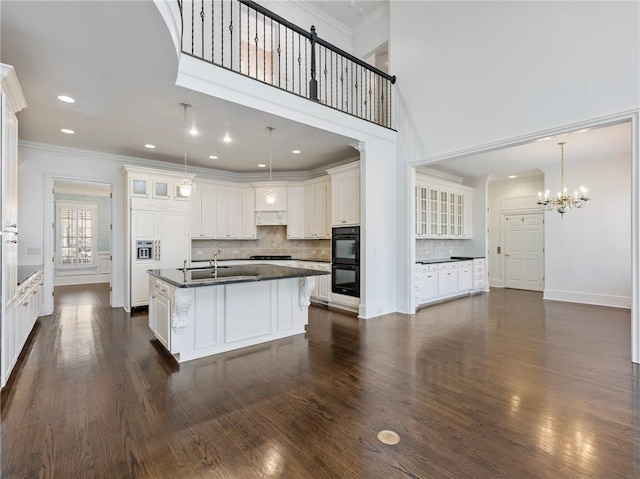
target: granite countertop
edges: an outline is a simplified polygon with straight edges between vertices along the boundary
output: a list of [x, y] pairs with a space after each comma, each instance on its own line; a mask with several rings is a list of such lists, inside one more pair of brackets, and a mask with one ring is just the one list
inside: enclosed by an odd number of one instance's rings
[[417, 264], [435, 264], [451, 262], [469, 261], [474, 259], [478, 259], [485, 258], [484, 256], [461, 256], [459, 257], [441, 258], [437, 259], [417, 260], [416, 261]]
[[17, 268], [17, 284], [20, 285], [25, 282], [38, 271], [42, 271], [44, 265], [19, 265]]
[[[325, 259], [300, 258], [282, 259], [267, 260], [263, 260], [244, 258], [228, 258], [220, 259], [219, 257], [218, 262], [221, 263], [227, 261], [247, 261], [254, 262], [258, 263], [262, 261], [302, 261], [324, 263], [331, 263], [331, 260]], [[211, 260], [207, 259], [195, 259], [190, 262], [193, 263], [207, 263]]]
[[329, 272], [263, 264], [250, 264], [252, 265], [218, 266], [217, 278], [212, 278], [213, 268], [201, 268], [184, 271], [180, 269], [164, 269], [160, 270], [154, 269], [146, 271], [151, 275], [169, 283], [174, 286], [183, 288], [222, 285], [237, 283], [274, 280], [312, 276], [317, 276], [330, 274]]

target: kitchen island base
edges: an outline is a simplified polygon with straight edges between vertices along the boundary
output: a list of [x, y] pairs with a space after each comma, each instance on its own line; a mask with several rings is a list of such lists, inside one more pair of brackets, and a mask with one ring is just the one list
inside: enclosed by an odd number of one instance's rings
[[150, 276], [149, 325], [156, 337], [178, 362], [183, 362], [287, 337], [305, 333], [308, 317], [309, 298], [315, 284], [315, 278], [311, 276], [262, 281], [244, 282], [187, 288], [177, 287], [154, 276]]

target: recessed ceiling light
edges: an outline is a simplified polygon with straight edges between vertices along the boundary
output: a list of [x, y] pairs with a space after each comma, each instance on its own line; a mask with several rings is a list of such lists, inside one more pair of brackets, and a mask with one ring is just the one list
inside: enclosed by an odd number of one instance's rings
[[509, 179], [513, 179], [516, 178], [516, 175], [512, 175], [508, 176]]
[[264, 164], [258, 164], [257, 166], [260, 168], [264, 168], [267, 166]]
[[582, 133], [583, 133], [589, 130], [589, 128], [585, 128], [583, 129], [582, 129], [577, 132]]
[[230, 143], [232, 140], [228, 133], [226, 133], [224, 138], [223, 139], [224, 142], [226, 143]]
[[295, 149], [291, 151], [293, 152], [291, 153], [296, 154], [300, 154], [301, 152], [301, 150]]
[[536, 141], [546, 141], [551, 139], [553, 137], [543, 137], [545, 138], [541, 138]]
[[145, 148], [151, 149], [155, 149], [156, 147], [155, 145], [151, 144], [144, 144]]
[[192, 127], [189, 131], [189, 133], [193, 136], [199, 135], [197, 134], [199, 133], [198, 131], [195, 127]]
[[62, 132], [66, 134], [73, 134], [76, 132], [73, 130], [64, 128], [60, 130]]
[[65, 95], [61, 95], [57, 96], [58, 100], [68, 103], [73, 103], [76, 101], [73, 98]]
[[209, 159], [213, 159], [214, 160], [218, 159], [218, 156], [212, 155], [211, 156], [210, 154]]

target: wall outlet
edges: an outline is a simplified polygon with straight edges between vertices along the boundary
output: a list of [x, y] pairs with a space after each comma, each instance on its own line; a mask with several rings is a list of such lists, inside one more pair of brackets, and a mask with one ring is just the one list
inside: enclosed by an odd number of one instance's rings
[[37, 247], [28, 247], [27, 250], [27, 255], [42, 255], [41, 248]]
[[201, 250], [197, 250], [196, 253], [197, 256], [201, 256], [203, 253], [203, 251]]

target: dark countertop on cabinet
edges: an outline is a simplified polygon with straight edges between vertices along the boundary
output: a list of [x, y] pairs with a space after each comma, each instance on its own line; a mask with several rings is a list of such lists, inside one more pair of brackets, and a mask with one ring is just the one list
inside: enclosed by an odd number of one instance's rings
[[485, 258], [484, 256], [463, 256], [465, 257], [460, 256], [460, 257], [441, 258], [437, 259], [417, 260], [416, 261], [417, 264], [435, 264], [453, 262], [469, 261], [474, 259], [478, 259]]
[[217, 278], [213, 278], [213, 268], [201, 268], [184, 271], [180, 269], [164, 269], [160, 270], [154, 269], [146, 271], [151, 275], [180, 288], [222, 285], [249, 282], [265, 281], [325, 275], [330, 274], [329, 272], [282, 266], [262, 264], [240, 265], [218, 267]]
[[43, 265], [19, 265], [17, 268], [17, 285], [21, 285], [37, 272], [43, 270]]

